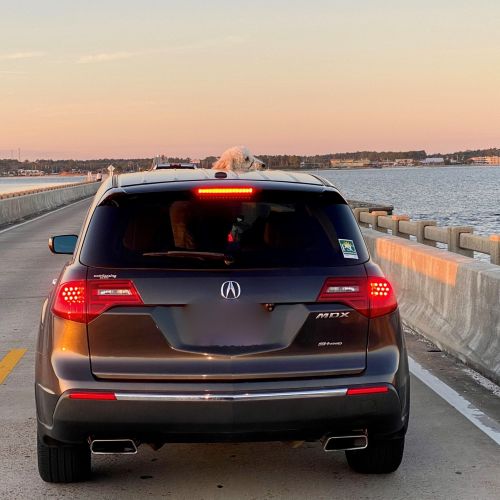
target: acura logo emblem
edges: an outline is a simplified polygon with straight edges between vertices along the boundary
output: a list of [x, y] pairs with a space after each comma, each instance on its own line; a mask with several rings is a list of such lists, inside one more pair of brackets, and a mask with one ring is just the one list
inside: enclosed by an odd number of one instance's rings
[[241, 293], [241, 288], [238, 282], [234, 281], [227, 281], [222, 284], [221, 289], [221, 296], [226, 299], [238, 299]]

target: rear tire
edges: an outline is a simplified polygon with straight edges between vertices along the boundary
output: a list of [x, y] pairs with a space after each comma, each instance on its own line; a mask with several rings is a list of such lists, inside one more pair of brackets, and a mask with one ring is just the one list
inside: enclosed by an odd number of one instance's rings
[[391, 473], [397, 470], [403, 458], [404, 446], [405, 439], [404, 436], [390, 439], [378, 440], [369, 441], [368, 447], [363, 450], [354, 450], [346, 451], [346, 456], [349, 466], [355, 471], [360, 473], [375, 474], [382, 474]]
[[40, 476], [44, 481], [54, 483], [66, 483], [84, 481], [90, 479], [91, 467], [91, 460], [90, 447], [87, 445], [70, 445], [60, 444], [48, 446], [38, 438], [37, 448], [38, 462], [38, 468]]

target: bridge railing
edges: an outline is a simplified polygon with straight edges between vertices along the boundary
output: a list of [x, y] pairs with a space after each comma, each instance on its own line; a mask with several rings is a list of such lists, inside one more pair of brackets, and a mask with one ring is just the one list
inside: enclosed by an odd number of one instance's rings
[[475, 235], [473, 226], [438, 226], [435, 220], [412, 220], [406, 215], [389, 215], [387, 210], [377, 210], [378, 207], [360, 207], [353, 209], [357, 222], [363, 227], [370, 227], [377, 231], [409, 239], [412, 235], [417, 242], [436, 247], [437, 243], [446, 244], [449, 251], [470, 257], [474, 256], [473, 251], [489, 255], [492, 264], [500, 265], [500, 234], [485, 236]]
[[[72, 187], [83, 184], [82, 182], [74, 182], [70, 183], [61, 183], [56, 185], [48, 186], [44, 186], [37, 188], [26, 189], [21, 191], [17, 191], [5, 193], [0, 193], [0, 200], [9, 198], [13, 198], [26, 195], [39, 193], [49, 191], [51, 191], [63, 188]], [[87, 182], [95, 182], [93, 181], [84, 181]]]
[[100, 182], [84, 182], [73, 184], [65, 184], [61, 186], [48, 187], [15, 193], [11, 196], [6, 196], [0, 197], [0, 226], [11, 224], [57, 208], [94, 195], [97, 191], [101, 184]]

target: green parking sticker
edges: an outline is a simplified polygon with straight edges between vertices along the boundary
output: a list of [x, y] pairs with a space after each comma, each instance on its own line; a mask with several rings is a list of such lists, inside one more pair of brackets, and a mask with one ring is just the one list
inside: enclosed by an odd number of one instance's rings
[[344, 258], [351, 259], [358, 259], [358, 256], [353, 240], [345, 239], [338, 239]]

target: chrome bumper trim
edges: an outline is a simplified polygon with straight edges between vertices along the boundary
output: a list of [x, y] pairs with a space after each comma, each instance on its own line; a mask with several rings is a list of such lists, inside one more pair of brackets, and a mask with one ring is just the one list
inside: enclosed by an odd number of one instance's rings
[[188, 401], [192, 402], [211, 401], [250, 401], [273, 400], [316, 398], [345, 396], [347, 393], [347, 388], [337, 388], [333, 389], [305, 390], [300, 391], [245, 393], [211, 393], [195, 394], [141, 393], [131, 393], [115, 392], [116, 400], [123, 401], [152, 401], [171, 402]]

